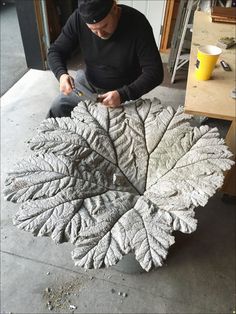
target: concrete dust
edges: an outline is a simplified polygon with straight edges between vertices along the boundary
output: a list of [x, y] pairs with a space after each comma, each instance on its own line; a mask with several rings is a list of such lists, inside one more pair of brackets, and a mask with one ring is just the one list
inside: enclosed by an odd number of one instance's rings
[[52, 311], [58, 312], [61, 310], [67, 310], [68, 312], [72, 312], [77, 308], [79, 293], [85, 281], [85, 278], [76, 278], [64, 283], [63, 284], [58, 282], [53, 286], [45, 288], [44, 292], [43, 293], [43, 299], [47, 308]]

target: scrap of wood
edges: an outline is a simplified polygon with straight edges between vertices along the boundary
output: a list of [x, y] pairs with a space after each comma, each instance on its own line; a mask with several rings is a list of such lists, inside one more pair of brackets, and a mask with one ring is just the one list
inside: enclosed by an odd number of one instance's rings
[[236, 8], [230, 8], [218, 7], [216, 6], [212, 8], [211, 14], [212, 22], [220, 22], [225, 23], [236, 24]]

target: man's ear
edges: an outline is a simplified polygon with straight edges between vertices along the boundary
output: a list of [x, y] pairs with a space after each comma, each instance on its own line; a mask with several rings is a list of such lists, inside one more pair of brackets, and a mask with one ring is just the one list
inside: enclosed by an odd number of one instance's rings
[[116, 0], [114, 0], [114, 2], [112, 8], [112, 12], [116, 14], [118, 9], [118, 6]]

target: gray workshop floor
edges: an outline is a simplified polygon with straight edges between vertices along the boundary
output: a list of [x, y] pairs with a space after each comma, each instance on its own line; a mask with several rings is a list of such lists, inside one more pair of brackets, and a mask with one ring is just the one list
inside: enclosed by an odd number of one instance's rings
[[[176, 233], [176, 243], [170, 250], [165, 266], [149, 273], [125, 274], [114, 268], [103, 270], [96, 270], [86, 271], [74, 266], [70, 257], [72, 245], [64, 244], [57, 246], [48, 238], [35, 238], [31, 234], [19, 230], [12, 225], [12, 217], [19, 206], [2, 200], [1, 225], [1, 313], [51, 313], [45, 303], [53, 296], [52, 303], [59, 302], [63, 293], [69, 292], [64, 297], [63, 306], [56, 311], [63, 313], [70, 313], [69, 304], [74, 305], [78, 308], [73, 313], [216, 313], [233, 313], [235, 305], [235, 209], [233, 205], [223, 203], [218, 192], [205, 207], [196, 209], [196, 215], [199, 221], [197, 231], [190, 235]], [[36, 128], [45, 116], [50, 104], [57, 93], [57, 81], [50, 72], [30, 70], [2, 97], [1, 122], [1, 141], [2, 183], [7, 173], [16, 161], [28, 156], [30, 152], [26, 143], [35, 133]], [[160, 87], [150, 93], [149, 96], [157, 96], [165, 103], [183, 104], [185, 91]], [[127, 297], [119, 296], [118, 292], [127, 293]], [[46, 292], [45, 288], [51, 288], [52, 293]]]

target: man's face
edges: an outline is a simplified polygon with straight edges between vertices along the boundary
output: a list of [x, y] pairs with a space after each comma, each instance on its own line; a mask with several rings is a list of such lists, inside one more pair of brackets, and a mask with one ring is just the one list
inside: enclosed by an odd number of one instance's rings
[[113, 7], [111, 11], [104, 19], [97, 23], [93, 24], [87, 24], [87, 25], [92, 32], [102, 39], [106, 40], [110, 38], [116, 29], [117, 28], [118, 20], [118, 7]]

